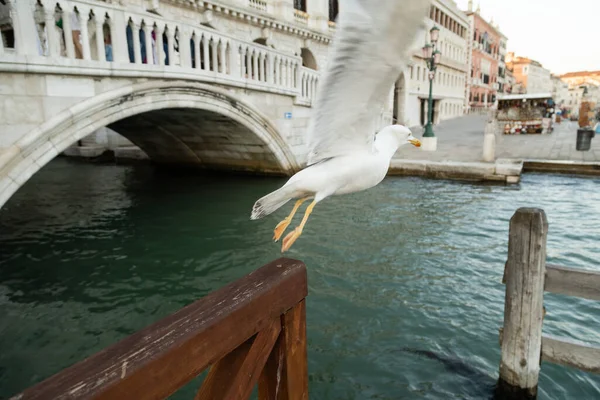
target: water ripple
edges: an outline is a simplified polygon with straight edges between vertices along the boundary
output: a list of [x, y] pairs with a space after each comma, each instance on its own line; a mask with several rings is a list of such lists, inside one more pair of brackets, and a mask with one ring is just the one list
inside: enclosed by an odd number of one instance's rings
[[[488, 398], [499, 371], [498, 329], [503, 320], [504, 288], [501, 282], [506, 257], [509, 219], [518, 207], [542, 207], [549, 217], [548, 261], [598, 271], [600, 196], [597, 179], [527, 174], [520, 186], [494, 186], [409, 178], [387, 179], [374, 190], [328, 200], [317, 206], [301, 238], [287, 256], [305, 261], [309, 275], [308, 320], [310, 396], [319, 399]], [[278, 187], [283, 180], [266, 178], [178, 175], [140, 167], [74, 165], [58, 159], [39, 173], [0, 212], [0, 348], [0, 397], [9, 396], [138, 330], [281, 255], [277, 244], [270, 242], [274, 225], [285, 216], [286, 209], [260, 221], [248, 221], [253, 200]], [[545, 297], [547, 312], [544, 332], [600, 345], [600, 309], [596, 302], [550, 294]], [[600, 379], [590, 374], [544, 363], [541, 374], [539, 399], [600, 398]], [[429, 351], [459, 364], [450, 365], [405, 349]], [[193, 389], [172, 398], [193, 397]]]

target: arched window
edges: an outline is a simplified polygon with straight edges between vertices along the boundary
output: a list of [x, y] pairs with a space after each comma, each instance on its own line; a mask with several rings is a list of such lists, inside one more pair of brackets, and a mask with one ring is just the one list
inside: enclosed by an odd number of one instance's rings
[[302, 66], [308, 68], [315, 70], [317, 70], [317, 63], [315, 58], [312, 52], [307, 48], [302, 48], [301, 50]]
[[329, 21], [335, 22], [339, 12], [338, 1], [339, 0], [329, 0]]

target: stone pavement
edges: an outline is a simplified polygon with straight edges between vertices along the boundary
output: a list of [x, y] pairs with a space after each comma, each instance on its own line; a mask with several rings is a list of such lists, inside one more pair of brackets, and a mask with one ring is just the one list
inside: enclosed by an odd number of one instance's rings
[[[548, 160], [600, 162], [600, 136], [592, 139], [592, 148], [588, 151], [576, 151], [575, 147], [576, 143], [577, 122], [565, 121], [555, 126], [554, 132], [548, 135], [505, 135], [499, 132], [496, 136], [496, 159]], [[438, 148], [436, 152], [429, 152], [418, 150], [411, 146], [403, 146], [394, 157], [397, 159], [433, 161], [440, 162], [448, 161], [465, 162], [482, 162], [483, 134], [487, 117], [482, 116], [470, 115], [443, 122], [434, 128], [438, 141]], [[411, 129], [417, 138], [421, 138], [423, 129], [419, 127]]]

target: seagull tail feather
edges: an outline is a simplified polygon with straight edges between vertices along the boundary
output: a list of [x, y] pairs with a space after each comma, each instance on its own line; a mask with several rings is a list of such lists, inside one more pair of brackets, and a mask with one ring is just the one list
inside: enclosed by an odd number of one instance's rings
[[253, 207], [251, 215], [251, 220], [254, 220], [262, 218], [274, 212], [285, 204], [297, 195], [296, 188], [292, 185], [287, 185], [263, 197], [256, 201]]

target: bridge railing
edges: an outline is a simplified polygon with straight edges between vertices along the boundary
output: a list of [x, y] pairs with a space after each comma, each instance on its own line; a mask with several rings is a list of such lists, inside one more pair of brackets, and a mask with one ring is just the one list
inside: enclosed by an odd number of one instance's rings
[[[25, 2], [9, 0], [6, 7], [10, 10], [9, 17], [0, 22], [3, 30], [3, 40], [7, 45], [0, 45], [0, 71], [20, 70], [24, 68], [28, 71], [111, 76], [172, 77], [201, 80], [291, 95], [306, 101], [310, 99], [302, 83], [304, 74], [300, 57], [254, 43], [244, 41], [202, 25], [171, 20], [151, 13], [134, 11], [125, 7], [93, 0], [43, 0], [37, 3], [34, 10], [28, 9]], [[254, 1], [258, 6], [264, 2]]]
[[531, 208], [520, 208], [511, 219], [509, 233], [508, 254], [503, 281], [506, 285], [504, 323], [500, 331], [501, 356], [500, 375], [497, 390], [498, 398], [536, 398], [540, 368], [542, 360], [575, 368], [594, 373], [600, 373], [600, 347], [574, 341], [567, 338], [559, 338], [542, 334], [542, 326], [546, 311], [543, 303], [544, 291], [596, 300], [600, 300], [600, 272], [589, 271], [546, 264], [546, 248], [548, 228], [547, 218], [543, 210]]
[[300, 88], [299, 102], [302, 102], [309, 105], [313, 103], [315, 99], [319, 80], [319, 73], [316, 71], [305, 67], [301, 67]]
[[211, 366], [195, 398], [197, 400], [248, 399], [257, 383], [259, 400], [277, 399], [308, 400], [308, 383], [305, 298], [307, 294], [307, 278], [304, 263], [288, 259], [279, 259], [220, 289], [113, 345], [64, 370], [15, 396], [19, 400], [48, 399], [120, 399], [153, 400], [167, 398]]

